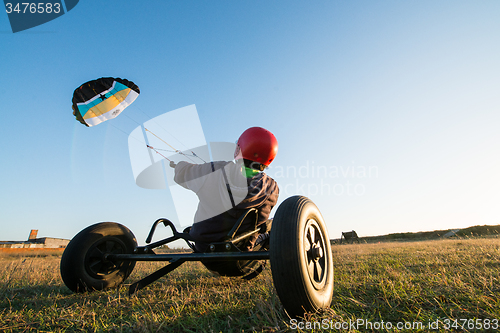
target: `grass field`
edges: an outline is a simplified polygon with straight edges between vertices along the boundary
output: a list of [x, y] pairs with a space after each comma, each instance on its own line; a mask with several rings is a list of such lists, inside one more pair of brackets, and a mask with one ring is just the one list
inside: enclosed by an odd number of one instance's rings
[[[269, 267], [260, 277], [248, 282], [233, 278], [222, 278], [214, 276], [199, 263], [186, 263], [176, 270], [131, 298], [126, 297], [126, 287], [115, 290], [85, 294], [73, 294], [63, 284], [59, 274], [59, 255], [33, 257], [9, 256], [0, 257], [0, 332], [203, 332], [312, 332], [329, 331], [358, 332], [377, 331], [406, 332], [434, 332], [494, 330], [500, 317], [500, 283], [499, 278], [500, 238], [489, 238], [399, 243], [389, 243], [333, 246], [335, 273], [335, 290], [330, 311], [319, 314], [309, 315], [302, 321], [290, 321], [275, 294]], [[138, 263], [127, 283], [137, 280], [161, 266], [161, 263]]]

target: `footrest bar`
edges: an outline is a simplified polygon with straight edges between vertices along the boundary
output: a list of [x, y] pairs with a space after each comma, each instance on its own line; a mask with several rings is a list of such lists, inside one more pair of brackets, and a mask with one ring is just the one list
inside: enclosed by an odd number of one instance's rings
[[134, 293], [159, 279], [175, 269], [186, 261], [178, 259], [172, 262], [166, 266], [153, 273], [142, 279], [132, 284], [129, 288], [129, 296], [133, 295]]

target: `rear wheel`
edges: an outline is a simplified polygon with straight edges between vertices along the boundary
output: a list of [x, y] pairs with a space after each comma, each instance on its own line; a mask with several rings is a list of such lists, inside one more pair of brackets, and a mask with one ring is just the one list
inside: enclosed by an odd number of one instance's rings
[[270, 258], [272, 274], [275, 288], [282, 303], [289, 315], [294, 317], [302, 316], [307, 312], [313, 312], [330, 307], [333, 294], [333, 261], [330, 243], [326, 226], [319, 210], [311, 200], [302, 196], [295, 196], [287, 199], [279, 206], [274, 218], [270, 242]]
[[64, 282], [68, 288], [75, 292], [83, 292], [113, 288], [121, 284], [130, 274], [135, 266], [135, 261], [128, 261], [110, 260], [106, 258], [108, 254], [132, 254], [137, 246], [137, 242], [132, 232], [126, 227], [120, 224], [112, 222], [102, 222], [88, 227], [77, 234], [70, 242], [64, 252], [61, 259], [60, 268], [61, 275]]

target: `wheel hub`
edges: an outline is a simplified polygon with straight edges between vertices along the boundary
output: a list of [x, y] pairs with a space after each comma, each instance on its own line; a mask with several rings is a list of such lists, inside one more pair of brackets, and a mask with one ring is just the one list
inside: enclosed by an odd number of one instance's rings
[[322, 258], [324, 254], [323, 251], [322, 247], [318, 246], [317, 244], [313, 244], [313, 246], [308, 252], [309, 255], [311, 259], [317, 261], [321, 258]]
[[326, 241], [319, 225], [315, 220], [312, 219], [307, 222], [305, 229], [305, 241], [306, 265], [307, 272], [314, 287], [318, 290], [322, 288], [326, 282], [326, 275], [327, 265], [325, 249], [325, 243]]
[[125, 253], [125, 246], [123, 242], [117, 238], [111, 237], [106, 237], [95, 243], [89, 250], [85, 259], [85, 264], [87, 272], [92, 276], [96, 278], [111, 274], [119, 269], [122, 263], [109, 260], [108, 258], [109, 254], [118, 254]]

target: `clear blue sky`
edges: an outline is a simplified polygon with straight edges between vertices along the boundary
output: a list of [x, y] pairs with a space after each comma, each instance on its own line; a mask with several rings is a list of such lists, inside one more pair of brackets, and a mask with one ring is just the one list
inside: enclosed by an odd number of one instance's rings
[[[281, 148], [269, 172], [281, 186], [281, 201], [295, 193], [310, 196], [322, 211], [332, 238], [339, 238], [341, 231], [355, 230], [361, 235], [466, 227], [476, 224], [500, 224], [500, 19], [500, 2], [496, 1], [152, 1], [81, 1], [72, 11], [39, 27], [13, 34], [6, 14], [0, 14], [0, 111], [3, 125], [0, 134], [0, 240], [26, 240], [30, 229], [39, 229], [39, 236], [69, 238], [88, 225], [101, 221], [118, 221], [130, 227], [142, 244], [154, 219], [172, 216], [173, 202], [167, 190], [146, 190], [135, 186], [129, 159], [126, 134], [105, 123], [88, 129], [74, 119], [71, 108], [72, 93], [81, 83], [103, 76], [123, 77], [133, 81], [141, 88], [141, 95], [127, 111], [145, 122], [141, 109], [152, 117], [195, 103], [207, 141], [234, 141], [245, 128], [258, 125], [275, 132]], [[138, 125], [119, 115], [116, 124], [128, 134]]]

